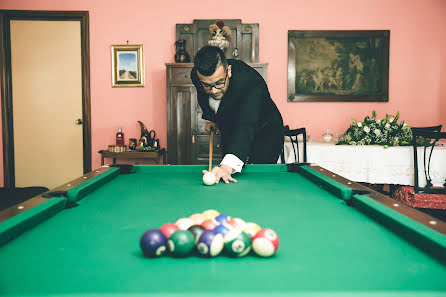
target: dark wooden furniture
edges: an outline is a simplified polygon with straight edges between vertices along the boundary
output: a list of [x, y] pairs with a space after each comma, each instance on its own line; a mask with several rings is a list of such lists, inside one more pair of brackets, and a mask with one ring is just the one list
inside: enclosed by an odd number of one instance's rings
[[[167, 98], [167, 164], [207, 164], [209, 155], [209, 133], [204, 130], [206, 121], [202, 119], [202, 112], [197, 100], [196, 90], [190, 78], [190, 73], [193, 67], [193, 63], [166, 63]], [[239, 59], [245, 61], [254, 68], [267, 80], [267, 63], [259, 63], [258, 40], [259, 28], [258, 24], [242, 24], [241, 20], [222, 20], [231, 30], [230, 45], [225, 51], [226, 57], [231, 58], [233, 49], [237, 47], [239, 51]], [[193, 24], [176, 24], [176, 38], [186, 40], [186, 50], [192, 59], [200, 48], [208, 44], [210, 37], [209, 26], [216, 20], [194, 20]], [[213, 155], [213, 163], [219, 163], [221, 159], [220, 137], [217, 133], [214, 138]]]
[[[231, 33], [231, 37], [225, 39], [229, 40], [229, 45], [225, 52], [227, 58], [231, 58], [234, 48], [239, 49], [239, 59], [248, 63], [259, 63], [259, 45], [258, 41], [259, 37], [259, 24], [242, 24], [241, 20], [234, 19], [232, 20], [222, 20], [226, 26], [230, 27]], [[202, 47], [208, 44], [210, 37], [209, 26], [217, 20], [194, 20], [192, 24], [176, 24], [176, 39], [182, 39], [186, 41], [186, 51], [191, 57], [192, 61], [197, 51]]]
[[161, 157], [164, 162], [161, 164], [166, 164], [166, 153], [165, 149], [160, 149], [160, 150], [148, 152], [133, 151], [123, 152], [111, 152], [107, 150], [100, 150], [99, 152], [101, 155], [101, 166], [104, 165], [104, 158], [113, 158], [112, 164], [116, 164], [116, 159], [131, 159], [135, 160], [139, 159], [154, 160], [159, 165]]
[[[167, 161], [168, 164], [206, 164], [208, 160], [209, 148], [209, 133], [204, 130], [206, 121], [202, 119], [202, 111], [198, 103], [196, 90], [190, 78], [190, 73], [193, 67], [193, 63], [174, 63], [172, 64], [166, 64], [167, 96], [167, 150], [168, 148]], [[213, 156], [215, 163], [221, 161], [220, 135], [216, 134], [214, 139]], [[249, 64], [258, 71], [266, 81], [267, 71], [267, 64]]]

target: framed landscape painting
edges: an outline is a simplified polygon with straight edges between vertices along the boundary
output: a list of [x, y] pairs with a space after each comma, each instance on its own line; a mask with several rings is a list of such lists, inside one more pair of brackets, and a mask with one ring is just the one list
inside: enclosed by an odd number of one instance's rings
[[388, 102], [389, 58], [389, 44], [390, 30], [367, 31], [352, 30], [348, 31], [305, 31], [289, 30], [288, 35], [288, 102]]
[[144, 87], [144, 64], [143, 45], [111, 45], [112, 59], [112, 87]]

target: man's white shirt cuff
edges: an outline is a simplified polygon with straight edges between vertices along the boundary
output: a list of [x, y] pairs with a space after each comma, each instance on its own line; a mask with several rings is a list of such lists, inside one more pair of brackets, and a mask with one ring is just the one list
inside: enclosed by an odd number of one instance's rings
[[244, 163], [243, 161], [242, 161], [236, 156], [232, 154], [226, 154], [220, 164], [221, 166], [222, 164], [225, 165], [230, 166], [233, 170], [232, 174], [233, 173], [240, 173], [242, 170]]

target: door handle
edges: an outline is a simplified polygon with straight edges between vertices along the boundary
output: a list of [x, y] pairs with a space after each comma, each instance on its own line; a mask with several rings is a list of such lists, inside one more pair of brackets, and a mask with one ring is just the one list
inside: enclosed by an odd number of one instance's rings
[[82, 125], [83, 123], [82, 119], [77, 119], [75, 123], [78, 125]]

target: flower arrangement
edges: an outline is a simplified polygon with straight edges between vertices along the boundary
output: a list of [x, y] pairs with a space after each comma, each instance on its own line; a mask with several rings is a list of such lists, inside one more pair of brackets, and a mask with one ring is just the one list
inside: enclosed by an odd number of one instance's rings
[[376, 112], [372, 110], [372, 117], [366, 116], [362, 122], [354, 120], [353, 118], [352, 123], [345, 133], [341, 136], [336, 144], [359, 145], [382, 145], [386, 148], [392, 146], [407, 146], [412, 144], [412, 134], [411, 127], [403, 121], [398, 123], [399, 116], [399, 112], [397, 112], [396, 116], [386, 115], [384, 119], [377, 119]]

